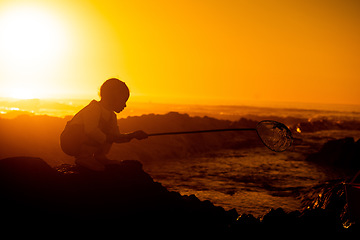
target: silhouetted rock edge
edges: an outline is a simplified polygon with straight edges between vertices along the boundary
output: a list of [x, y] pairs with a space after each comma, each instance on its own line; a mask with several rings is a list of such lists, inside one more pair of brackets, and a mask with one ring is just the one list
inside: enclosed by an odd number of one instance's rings
[[[141, 163], [137, 161], [127, 160], [115, 165], [108, 165], [104, 172], [95, 172], [68, 165], [63, 165], [53, 169], [40, 158], [26, 157], [16, 157], [0, 160], [0, 184], [1, 214], [7, 225], [19, 227], [39, 227], [69, 226], [72, 231], [85, 228], [117, 233], [136, 229], [141, 230], [147, 229], [153, 232], [172, 232], [208, 234], [235, 235], [265, 230], [272, 233], [291, 231], [331, 232], [356, 231], [355, 227], [348, 229], [343, 228], [341, 221], [334, 211], [321, 208], [309, 208], [302, 212], [297, 211], [289, 213], [284, 212], [281, 208], [273, 209], [261, 218], [256, 218], [251, 215], [243, 214], [239, 216], [235, 210], [226, 211], [221, 207], [215, 206], [209, 201], [201, 201], [194, 195], [182, 196], [178, 193], [169, 191], [159, 183], [153, 181], [150, 175], [143, 171]], [[86, 231], [83, 234], [92, 232]]]

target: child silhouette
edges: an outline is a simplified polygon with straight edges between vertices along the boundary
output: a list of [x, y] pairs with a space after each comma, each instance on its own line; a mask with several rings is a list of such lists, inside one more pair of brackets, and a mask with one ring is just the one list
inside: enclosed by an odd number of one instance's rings
[[139, 140], [149, 137], [144, 131], [136, 131], [132, 133], [120, 134], [115, 113], [120, 113], [125, 107], [130, 94], [127, 85], [123, 82], [115, 78], [111, 78], [104, 82], [100, 89], [100, 101], [93, 100], [85, 107], [78, 112], [67, 124], [60, 137], [60, 142], [62, 150], [67, 154], [75, 157], [75, 163], [80, 166], [97, 171], [101, 171], [105, 169], [105, 165], [116, 161], [107, 159], [106, 155], [110, 150], [113, 143], [121, 143], [128, 142], [135, 138]]

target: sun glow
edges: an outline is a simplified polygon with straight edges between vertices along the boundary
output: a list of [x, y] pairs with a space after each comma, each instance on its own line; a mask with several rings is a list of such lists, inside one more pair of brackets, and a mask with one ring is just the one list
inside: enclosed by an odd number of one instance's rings
[[69, 36], [61, 22], [54, 13], [43, 7], [32, 5], [13, 5], [3, 8], [0, 12], [0, 61], [1, 67], [0, 76], [2, 88], [2, 95], [6, 97], [23, 98], [35, 98], [48, 97], [55, 89], [53, 82], [52, 75], [56, 74], [56, 66], [63, 61], [64, 54], [68, 51], [68, 38]]
[[360, 4], [356, 1], [193, 1], [139, 0], [125, 1], [105, 0], [0, 0], [0, 97], [31, 98], [97, 98], [98, 87], [108, 78], [116, 77], [126, 81], [133, 95], [142, 100], [169, 103], [241, 104], [265, 104], [281, 102], [360, 104], [359, 86], [360, 36]]

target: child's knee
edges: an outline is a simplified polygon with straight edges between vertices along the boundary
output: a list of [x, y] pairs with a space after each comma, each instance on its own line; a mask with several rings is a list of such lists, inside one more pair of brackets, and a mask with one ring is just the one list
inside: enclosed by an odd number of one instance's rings
[[79, 155], [92, 155], [96, 153], [98, 148], [97, 147], [84, 144], [82, 145], [81, 146], [79, 151]]
[[95, 153], [97, 155], [104, 155], [108, 154], [111, 148], [112, 144], [113, 143], [105, 143], [101, 145], [100, 145]]

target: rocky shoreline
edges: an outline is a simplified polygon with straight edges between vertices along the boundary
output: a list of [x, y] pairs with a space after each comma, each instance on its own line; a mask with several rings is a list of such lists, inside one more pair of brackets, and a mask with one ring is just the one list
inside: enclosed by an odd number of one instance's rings
[[[176, 192], [169, 191], [159, 183], [154, 181], [149, 174], [143, 171], [141, 163], [137, 161], [127, 160], [115, 165], [108, 165], [104, 172], [94, 172], [69, 165], [62, 165], [56, 168], [52, 168], [40, 158], [26, 157], [14, 157], [0, 160], [0, 188], [1, 210], [2, 216], [7, 222], [3, 225], [8, 227], [55, 228], [62, 226], [71, 226], [72, 231], [78, 231], [85, 235], [90, 235], [95, 231], [117, 234], [126, 232], [147, 230], [153, 233], [170, 233], [232, 236], [239, 236], [240, 234], [266, 231], [266, 233], [302, 232], [321, 233], [344, 232], [359, 232], [358, 226], [354, 223], [344, 228], [344, 220], [341, 212], [345, 206], [345, 196], [339, 189], [338, 183], [314, 190], [314, 196], [308, 203], [304, 210], [287, 213], [280, 208], [272, 210], [260, 218], [256, 218], [251, 215], [245, 214], [240, 215], [234, 210], [225, 211], [222, 207], [213, 205], [210, 201], [200, 201], [195, 195], [183, 196]], [[319, 192], [325, 191], [329, 194], [326, 199], [331, 202], [319, 204]]]

